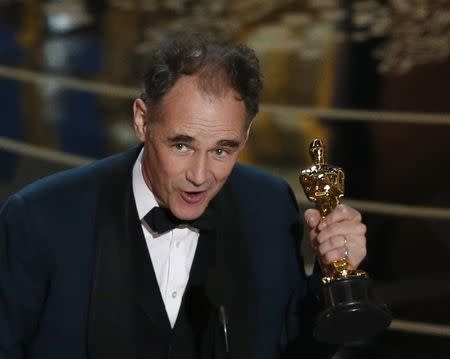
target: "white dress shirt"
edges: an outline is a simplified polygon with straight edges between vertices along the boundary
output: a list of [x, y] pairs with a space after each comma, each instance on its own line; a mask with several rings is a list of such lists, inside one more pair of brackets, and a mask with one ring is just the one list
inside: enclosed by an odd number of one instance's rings
[[140, 221], [160, 291], [171, 326], [173, 327], [176, 321], [182, 299], [189, 277], [189, 275], [198, 241], [199, 233], [196, 229], [187, 227], [178, 228], [160, 235], [150, 230], [142, 218], [154, 207], [159, 206], [153, 194], [146, 184], [143, 176], [141, 163], [144, 149], [142, 149], [134, 165], [132, 175], [132, 184], [134, 196]]

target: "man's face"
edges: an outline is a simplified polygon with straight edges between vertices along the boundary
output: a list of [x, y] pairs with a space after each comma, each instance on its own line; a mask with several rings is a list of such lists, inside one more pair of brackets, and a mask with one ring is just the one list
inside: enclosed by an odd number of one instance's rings
[[197, 218], [203, 213], [209, 202], [219, 191], [228, 177], [247, 138], [246, 114], [244, 102], [237, 100], [237, 94], [231, 89], [216, 97], [203, 93], [198, 87], [196, 77], [183, 76], [162, 100], [159, 119], [153, 115], [141, 100], [136, 100], [134, 106], [134, 123], [137, 136], [145, 145], [143, 160], [143, 173], [147, 184], [156, 197], [161, 206], [168, 207], [177, 218], [189, 220]]

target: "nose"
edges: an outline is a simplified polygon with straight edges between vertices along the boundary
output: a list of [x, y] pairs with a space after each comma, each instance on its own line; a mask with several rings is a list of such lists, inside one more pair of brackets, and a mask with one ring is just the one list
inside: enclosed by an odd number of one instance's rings
[[208, 180], [208, 172], [209, 174], [207, 155], [199, 155], [192, 157], [190, 165], [186, 173], [186, 177], [188, 181], [197, 187], [204, 185]]

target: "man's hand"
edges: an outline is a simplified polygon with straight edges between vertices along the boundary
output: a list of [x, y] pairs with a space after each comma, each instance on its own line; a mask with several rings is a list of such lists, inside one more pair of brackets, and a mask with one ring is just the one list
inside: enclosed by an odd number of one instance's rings
[[315, 209], [309, 209], [304, 213], [304, 217], [309, 229], [309, 235], [311, 243], [319, 259], [322, 266], [326, 266], [337, 260], [341, 259], [347, 256], [347, 261], [349, 264], [349, 269], [356, 269], [367, 254], [366, 245], [366, 227], [361, 221], [361, 214], [356, 210], [348, 206], [340, 204], [326, 217], [322, 220], [319, 212]]

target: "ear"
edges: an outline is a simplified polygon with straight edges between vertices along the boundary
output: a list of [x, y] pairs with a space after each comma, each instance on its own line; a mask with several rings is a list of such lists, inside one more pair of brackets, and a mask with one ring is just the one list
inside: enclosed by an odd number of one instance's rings
[[149, 118], [146, 104], [143, 100], [138, 98], [134, 101], [133, 108], [133, 123], [136, 135], [138, 139], [142, 142], [144, 142], [146, 138], [146, 134], [148, 130], [148, 124]]

